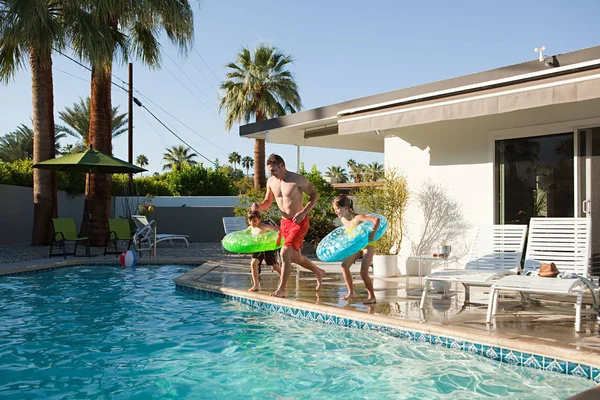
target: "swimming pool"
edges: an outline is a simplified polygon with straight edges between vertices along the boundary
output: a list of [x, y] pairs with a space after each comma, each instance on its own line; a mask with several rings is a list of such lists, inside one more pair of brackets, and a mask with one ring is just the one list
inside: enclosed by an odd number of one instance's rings
[[255, 310], [235, 302], [176, 292], [172, 279], [190, 269], [182, 266], [157, 266], [123, 270], [116, 267], [73, 267], [35, 275], [0, 278], [0, 397], [5, 398], [205, 398], [460, 398], [508, 397], [513, 398], [563, 398], [591, 387], [591, 380], [498, 363], [464, 352], [393, 338], [381, 333], [313, 323]]

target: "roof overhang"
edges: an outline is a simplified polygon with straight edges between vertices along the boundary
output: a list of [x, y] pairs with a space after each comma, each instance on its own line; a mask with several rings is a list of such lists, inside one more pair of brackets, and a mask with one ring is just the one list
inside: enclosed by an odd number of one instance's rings
[[[533, 61], [470, 75], [322, 107], [251, 124], [240, 126], [240, 136], [263, 138], [272, 143], [289, 144], [382, 152], [385, 130], [448, 120], [468, 118], [600, 98], [600, 46], [556, 56], [560, 66], [550, 67], [538, 61]], [[347, 134], [352, 134], [352, 140], [348, 140]]]

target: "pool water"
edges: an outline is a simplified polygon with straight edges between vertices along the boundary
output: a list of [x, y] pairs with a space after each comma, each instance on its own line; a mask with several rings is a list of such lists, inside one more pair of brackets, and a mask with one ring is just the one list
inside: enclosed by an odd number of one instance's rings
[[494, 397], [539, 399], [564, 398], [593, 386], [590, 380], [499, 363], [464, 352], [393, 338], [378, 332], [344, 328], [268, 314], [231, 301], [187, 295], [176, 291], [172, 279], [190, 269], [182, 266], [157, 266], [125, 270], [115, 267], [73, 267], [35, 275], [0, 278], [0, 397], [4, 399], [58, 398], [163, 399], [201, 398], [380, 399], [434, 398], [465, 399]]

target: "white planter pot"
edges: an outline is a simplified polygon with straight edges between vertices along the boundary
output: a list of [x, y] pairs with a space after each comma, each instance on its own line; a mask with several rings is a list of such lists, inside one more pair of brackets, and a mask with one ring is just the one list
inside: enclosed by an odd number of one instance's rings
[[[408, 258], [406, 262], [406, 267], [402, 274], [402, 275], [417, 276], [419, 275], [419, 260], [412, 259]], [[421, 260], [421, 276], [426, 276], [430, 274], [432, 270], [432, 261], [428, 260]]]
[[398, 259], [397, 255], [373, 255], [373, 276], [378, 277], [387, 277], [396, 276], [398, 273]]

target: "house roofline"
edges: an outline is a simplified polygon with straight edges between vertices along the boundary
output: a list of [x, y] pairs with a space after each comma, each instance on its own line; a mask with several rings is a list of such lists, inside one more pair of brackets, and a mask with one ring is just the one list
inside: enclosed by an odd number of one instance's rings
[[529, 81], [540, 80], [563, 75], [567, 75], [585, 70], [600, 68], [600, 46], [580, 50], [547, 58], [555, 57], [560, 62], [560, 67], [549, 67], [537, 60], [522, 63], [459, 77], [356, 99], [283, 116], [263, 121], [239, 126], [239, 136], [255, 135], [282, 128], [300, 126], [318, 121], [336, 121], [338, 117], [351, 115], [369, 111], [374, 111], [397, 106], [448, 97], [460, 94], [470, 93], [505, 86], [513, 85]]

